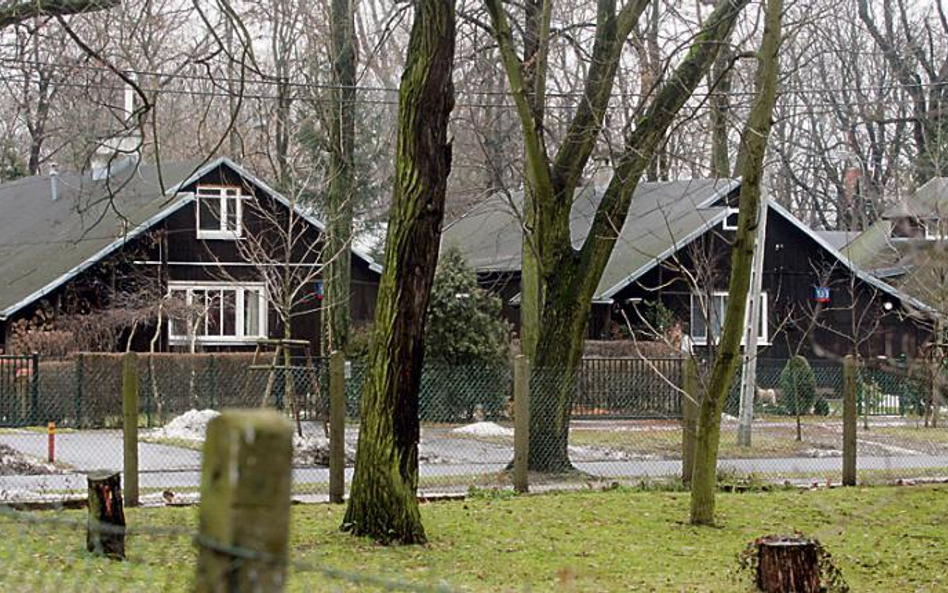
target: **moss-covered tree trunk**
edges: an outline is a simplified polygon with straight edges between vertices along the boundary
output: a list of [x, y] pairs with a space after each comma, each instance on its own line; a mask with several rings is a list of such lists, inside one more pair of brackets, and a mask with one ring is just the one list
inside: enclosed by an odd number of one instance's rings
[[[570, 231], [571, 205], [600, 134], [624, 44], [651, 0], [630, 0], [617, 10], [616, 0], [598, 0], [595, 38], [581, 100], [556, 155], [548, 155], [541, 115], [536, 108], [537, 98], [523, 64], [533, 68], [544, 61], [519, 57], [502, 0], [485, 0], [523, 133], [526, 158], [525, 170], [530, 186], [532, 211], [527, 213], [525, 250], [532, 246], [535, 262], [525, 257], [521, 309], [528, 324], [537, 311], [535, 336], [524, 326], [525, 351], [529, 354], [536, 340], [532, 360], [529, 468], [534, 471], [560, 471], [570, 467], [566, 448], [574, 382], [579, 366], [591, 302], [628, 211], [634, 190], [666, 136], [667, 130], [710, 68], [748, 0], [721, 0], [698, 34], [688, 54], [658, 90], [628, 136], [614, 167], [616, 171], [600, 202], [586, 238], [580, 248], [574, 248]], [[538, 286], [525, 284], [538, 277]]]
[[418, 398], [422, 367], [425, 317], [437, 261], [447, 179], [451, 162], [451, 148], [447, 136], [448, 119], [454, 102], [452, 72], [455, 41], [455, 13], [453, 0], [419, 0], [415, 5], [414, 19], [400, 88], [395, 187], [390, 213], [384, 263], [362, 397], [360, 430], [353, 483], [342, 529], [387, 543], [424, 543], [426, 538], [417, 503], [419, 421]]
[[325, 290], [327, 310], [324, 316], [323, 339], [323, 352], [327, 355], [334, 350], [344, 351], [348, 343], [351, 259], [350, 249], [355, 188], [354, 137], [356, 66], [357, 59], [352, 5], [350, 0], [332, 0], [330, 14], [331, 40], [331, 57], [333, 61], [333, 85], [329, 125], [330, 157], [327, 214], [327, 245], [325, 257], [330, 258], [326, 268]]
[[758, 53], [758, 65], [756, 77], [757, 98], [742, 136], [741, 152], [738, 157], [738, 170], [742, 176], [738, 228], [731, 256], [731, 266], [726, 313], [711, 378], [699, 411], [691, 491], [691, 522], [695, 524], [712, 524], [714, 516], [717, 459], [720, 436], [720, 418], [740, 356], [741, 338], [743, 334], [747, 297], [750, 284], [751, 264], [756, 240], [764, 160], [776, 96], [779, 62], [778, 56], [781, 39], [782, 0], [768, 0], [766, 8], [765, 27], [761, 48]]

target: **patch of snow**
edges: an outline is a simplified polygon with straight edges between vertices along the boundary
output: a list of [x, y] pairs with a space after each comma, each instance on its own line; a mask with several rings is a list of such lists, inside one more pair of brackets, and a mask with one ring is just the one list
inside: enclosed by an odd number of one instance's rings
[[453, 429], [451, 433], [483, 437], [508, 437], [513, 436], [514, 432], [512, 429], [504, 427], [493, 422], [485, 421], [477, 422]]
[[[310, 465], [329, 466], [329, 440], [324, 436], [320, 434], [311, 434], [300, 437], [298, 434], [294, 433], [293, 441], [294, 459], [294, 464], [303, 465]], [[345, 456], [346, 464], [350, 464], [354, 463], [355, 457], [355, 449], [347, 442], [345, 446]]]
[[0, 444], [0, 475], [45, 475], [62, 473], [56, 466], [42, 461], [31, 458], [12, 448], [5, 445]]
[[802, 455], [805, 457], [822, 459], [823, 458], [834, 458], [842, 456], [842, 451], [837, 449], [827, 449], [811, 448], [803, 451]]
[[726, 413], [722, 413], [721, 418], [722, 421], [730, 421], [735, 422], [739, 420], [738, 418], [732, 415]]
[[176, 439], [195, 441], [204, 441], [208, 423], [214, 418], [218, 416], [219, 412], [210, 409], [200, 410], [192, 409], [174, 418], [162, 427], [149, 435], [157, 438]]

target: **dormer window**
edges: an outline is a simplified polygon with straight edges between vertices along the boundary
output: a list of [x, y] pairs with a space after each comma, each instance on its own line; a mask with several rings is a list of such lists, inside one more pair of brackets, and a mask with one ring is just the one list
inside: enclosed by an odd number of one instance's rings
[[246, 196], [242, 195], [239, 187], [233, 186], [220, 186], [202, 185], [197, 188], [196, 204], [197, 234], [197, 239], [218, 239], [233, 240], [239, 238], [242, 233], [242, 201]]
[[726, 215], [721, 228], [726, 231], [736, 231], [738, 228], [739, 212], [738, 208], [728, 207], [726, 210]]

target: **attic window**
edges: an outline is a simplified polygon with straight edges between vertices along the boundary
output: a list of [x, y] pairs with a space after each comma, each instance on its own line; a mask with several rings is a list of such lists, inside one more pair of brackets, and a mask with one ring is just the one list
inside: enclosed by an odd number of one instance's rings
[[946, 238], [946, 234], [942, 231], [942, 224], [940, 220], [936, 218], [932, 218], [922, 221], [921, 225], [924, 229], [924, 235], [926, 240], [933, 241], [942, 240]]
[[729, 207], [726, 211], [726, 215], [721, 228], [726, 231], [736, 231], [738, 227], [739, 212], [738, 208]]
[[203, 185], [197, 187], [196, 213], [197, 239], [238, 239], [242, 233], [242, 198], [240, 188], [235, 186], [219, 186]]

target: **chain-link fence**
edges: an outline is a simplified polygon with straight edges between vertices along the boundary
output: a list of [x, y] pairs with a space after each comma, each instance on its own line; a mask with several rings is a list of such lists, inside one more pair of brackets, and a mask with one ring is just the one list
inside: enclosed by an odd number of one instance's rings
[[[294, 494], [303, 499], [322, 500], [329, 491], [327, 424], [329, 372], [326, 359], [284, 368], [254, 362], [251, 356], [214, 354], [176, 355], [138, 356], [139, 454], [140, 483], [145, 501], [181, 500], [196, 497], [205, 424], [222, 408], [271, 406], [284, 411], [296, 423]], [[532, 488], [604, 481], [678, 480], [682, 472], [683, 359], [586, 359], [574, 374], [557, 369], [532, 369], [529, 466]], [[60, 361], [6, 359], [0, 367], [0, 499], [60, 498], [84, 492], [86, 471], [123, 468], [122, 398], [122, 355], [88, 354]], [[738, 444], [741, 376], [737, 375], [722, 418], [719, 459], [722, 479], [794, 481], [839, 480], [842, 454], [843, 371], [841, 362], [810, 360], [798, 369], [784, 360], [759, 359], [749, 446]], [[514, 451], [512, 364], [426, 365], [420, 391], [420, 489], [426, 493], [462, 493], [472, 487], [508, 486]], [[943, 400], [930, 373], [897, 363], [861, 364], [857, 382], [859, 478], [865, 481], [948, 476], [948, 433], [939, 417]], [[359, 360], [345, 362], [347, 480], [351, 476], [359, 430], [359, 400], [366, 367]], [[706, 380], [706, 370], [698, 371], [698, 393]], [[49, 422], [55, 423], [55, 436], [49, 436]]]

